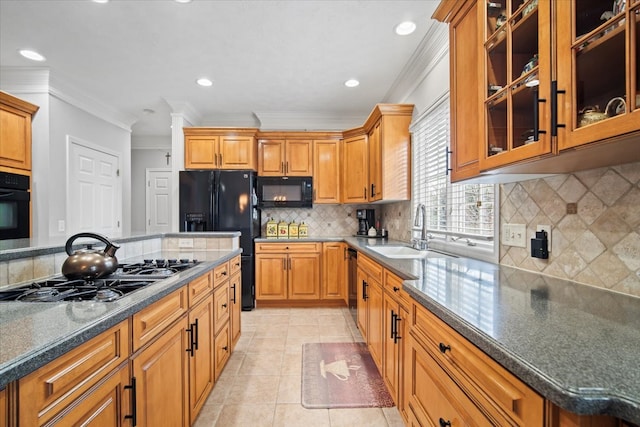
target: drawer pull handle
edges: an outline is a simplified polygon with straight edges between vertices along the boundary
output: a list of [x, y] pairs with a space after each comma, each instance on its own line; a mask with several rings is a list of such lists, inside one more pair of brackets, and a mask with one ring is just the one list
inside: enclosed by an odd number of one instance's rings
[[225, 346], [221, 348], [225, 351], [229, 350], [228, 349], [228, 346]]
[[451, 426], [451, 422], [450, 421], [446, 421], [442, 418], [439, 418], [439, 423], [440, 427], [449, 427]]
[[221, 308], [227, 308], [227, 304], [225, 303], [224, 302], [221, 306], [223, 307]]
[[447, 350], [450, 351], [451, 351], [451, 349], [450, 345], [446, 345], [443, 343], [439, 343], [439, 348], [440, 352], [444, 354]]
[[394, 292], [397, 292], [401, 289], [398, 287], [394, 286], [393, 289]]
[[130, 385], [125, 385], [124, 387], [125, 391], [127, 389], [131, 390], [131, 400], [130, 398], [131, 406], [131, 414], [123, 416], [126, 419], [132, 419], [131, 423], [133, 427], [137, 426], [137, 414], [136, 391], [136, 378], [132, 376]]

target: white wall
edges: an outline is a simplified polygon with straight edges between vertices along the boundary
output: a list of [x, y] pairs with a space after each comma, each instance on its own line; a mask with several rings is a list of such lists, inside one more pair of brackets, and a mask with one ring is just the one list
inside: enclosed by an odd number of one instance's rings
[[145, 224], [146, 218], [146, 168], [170, 168], [171, 164], [167, 165], [166, 153], [171, 153], [171, 139], [169, 136], [163, 137], [159, 137], [132, 138], [131, 171], [132, 184], [131, 193], [131, 228], [132, 232], [144, 232], [146, 228]]

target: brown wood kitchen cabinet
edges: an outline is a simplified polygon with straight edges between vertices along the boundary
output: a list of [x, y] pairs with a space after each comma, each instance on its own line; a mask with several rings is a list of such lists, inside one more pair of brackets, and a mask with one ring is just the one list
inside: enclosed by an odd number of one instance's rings
[[0, 389], [0, 423], [3, 425], [9, 425], [9, 416], [8, 414], [9, 412], [7, 394], [6, 389], [2, 389], [1, 391]]
[[545, 403], [543, 398], [422, 306], [413, 303], [409, 335], [408, 354], [405, 360], [405, 394], [410, 410], [421, 425], [437, 424], [441, 418], [446, 422], [458, 419], [463, 424], [478, 425], [544, 426]]
[[369, 163], [367, 136], [360, 128], [353, 131], [344, 132], [342, 173], [342, 203], [365, 203], [368, 201]]
[[347, 245], [342, 242], [324, 242], [322, 245], [322, 278], [321, 295], [322, 299], [330, 300], [331, 299], [344, 301], [346, 306], [348, 303], [348, 292]]
[[283, 132], [262, 132], [258, 142], [258, 176], [313, 176], [313, 142], [306, 133]]
[[31, 154], [32, 146], [32, 117], [37, 111], [39, 107], [1, 91], [0, 92], [0, 170], [4, 167], [6, 171], [17, 173], [24, 173], [24, 171], [31, 171], [31, 166], [32, 158]]
[[321, 266], [322, 244], [317, 242], [295, 243], [261, 243], [256, 243], [256, 304], [269, 305], [286, 305], [297, 304], [308, 305], [320, 302]]
[[18, 381], [18, 415], [20, 426], [63, 425], [70, 425], [69, 421], [77, 421], [94, 419], [108, 422], [101, 425], [127, 425], [123, 416], [131, 413], [129, 403], [130, 391], [124, 387], [129, 384], [129, 371], [127, 363], [130, 351], [129, 340], [129, 321], [124, 321], [104, 332], [42, 367]]
[[313, 204], [336, 204], [341, 202], [341, 167], [340, 163], [341, 143], [340, 139], [326, 139], [322, 140], [313, 140], [313, 158], [314, 162], [313, 171]]
[[257, 170], [257, 145], [256, 138], [257, 128], [215, 128], [193, 127], [183, 129], [185, 137], [185, 169], [226, 169]]
[[[597, 2], [517, 0], [480, 3], [470, 0], [463, 2], [442, 2], [432, 17], [450, 24], [451, 57], [452, 180], [460, 180], [476, 176], [478, 170], [482, 175], [520, 173], [564, 173], [640, 160], [637, 139], [640, 134], [640, 73], [637, 61], [640, 43], [637, 38], [640, 9], [638, 2]], [[476, 169], [474, 147], [478, 150], [478, 164]], [[480, 129], [480, 142], [473, 133]]]
[[231, 311], [230, 316], [231, 350], [233, 350], [241, 335], [242, 289], [241, 257], [238, 256], [229, 261], [229, 268], [231, 277], [229, 281]]
[[358, 254], [357, 263], [357, 290], [358, 294], [357, 305], [357, 314], [358, 326], [369, 348], [372, 358], [381, 372], [382, 370], [383, 338], [384, 319], [383, 316], [383, 292], [382, 288], [383, 272], [383, 268], [374, 261], [362, 254]]

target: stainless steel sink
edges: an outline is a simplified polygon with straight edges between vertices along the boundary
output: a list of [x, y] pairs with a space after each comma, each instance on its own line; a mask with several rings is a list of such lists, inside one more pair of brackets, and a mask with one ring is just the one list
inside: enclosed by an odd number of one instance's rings
[[418, 250], [408, 246], [392, 246], [365, 246], [369, 249], [379, 254], [389, 258], [402, 259], [408, 259], [425, 258], [430, 255], [430, 251], [424, 251]]

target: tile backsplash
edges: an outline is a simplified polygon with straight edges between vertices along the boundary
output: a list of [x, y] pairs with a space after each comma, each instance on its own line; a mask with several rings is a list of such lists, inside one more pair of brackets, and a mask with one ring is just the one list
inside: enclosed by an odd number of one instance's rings
[[[603, 168], [501, 185], [500, 198], [500, 224], [510, 223], [527, 224], [527, 248], [523, 248], [500, 245], [500, 263], [625, 293], [640, 296], [640, 163], [632, 163], [608, 168]], [[537, 225], [551, 225], [551, 251], [547, 260], [530, 257], [530, 242]], [[577, 203], [577, 214], [567, 214], [567, 203]]]
[[[286, 208], [266, 209], [262, 210], [261, 216], [262, 236], [266, 236], [265, 226], [267, 221], [272, 217], [278, 222], [283, 220], [289, 223], [293, 221], [299, 224], [304, 221], [309, 227], [309, 237], [320, 237], [347, 236], [355, 234], [358, 229], [358, 221], [356, 217], [356, 209], [365, 208], [371, 208], [371, 206], [350, 205], [331, 205], [315, 204], [313, 209], [295, 208]], [[380, 211], [379, 206], [376, 210], [377, 215]]]

